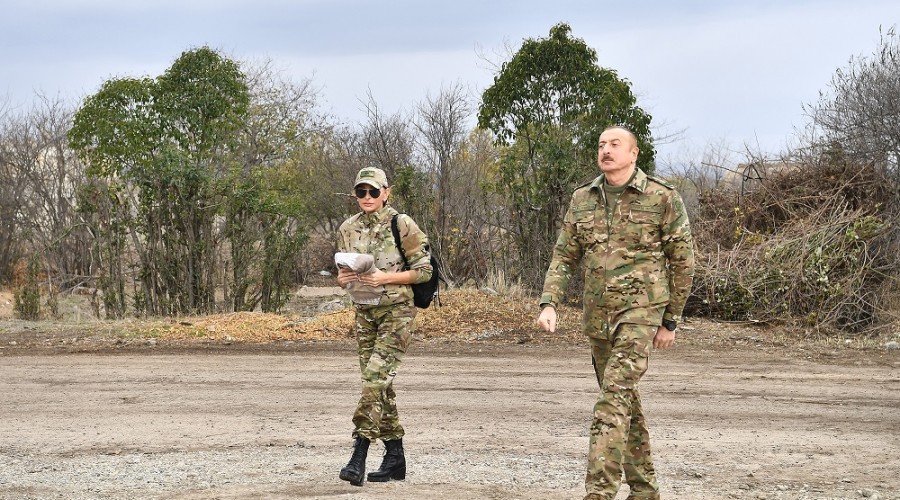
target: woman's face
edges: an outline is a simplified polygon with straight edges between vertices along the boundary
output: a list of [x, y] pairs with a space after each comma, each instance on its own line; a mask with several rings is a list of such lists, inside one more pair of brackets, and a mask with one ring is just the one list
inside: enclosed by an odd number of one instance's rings
[[367, 184], [359, 184], [353, 190], [360, 208], [364, 213], [369, 214], [373, 213], [380, 209], [384, 206], [389, 195], [390, 188], [387, 187], [380, 189], [375, 188]]

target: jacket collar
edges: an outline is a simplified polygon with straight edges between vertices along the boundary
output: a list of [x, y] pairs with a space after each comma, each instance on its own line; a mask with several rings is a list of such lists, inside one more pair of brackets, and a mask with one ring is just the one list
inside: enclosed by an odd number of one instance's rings
[[390, 221], [390, 220], [397, 212], [391, 207], [387, 205], [369, 215], [361, 211], [358, 219], [366, 226], [372, 226]]
[[[643, 193], [646, 189], [648, 181], [647, 175], [639, 168], [635, 167], [636, 171], [630, 181], [626, 186], [634, 189], [641, 193]], [[589, 189], [592, 190], [596, 189], [602, 192], [602, 187], [605, 182], [605, 174], [601, 174], [590, 183]]]

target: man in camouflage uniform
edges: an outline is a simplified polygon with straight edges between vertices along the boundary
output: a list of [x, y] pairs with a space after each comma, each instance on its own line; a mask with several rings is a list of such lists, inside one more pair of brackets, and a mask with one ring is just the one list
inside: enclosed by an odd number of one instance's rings
[[600, 395], [593, 412], [586, 479], [587, 500], [614, 499], [619, 488], [623, 471], [631, 490], [629, 499], [659, 499], [659, 490], [650, 453], [649, 436], [638, 393], [638, 382], [647, 368], [651, 348], [667, 348], [674, 342], [675, 330], [691, 288], [694, 262], [690, 229], [683, 201], [671, 185], [636, 168], [638, 151], [635, 135], [622, 127], [612, 127], [603, 131], [599, 139], [598, 164], [602, 172], [594, 181], [577, 189], [574, 193], [563, 223], [545, 279], [538, 322], [547, 331], [555, 331], [557, 317], [556, 309], [579, 262], [583, 263], [585, 275], [583, 316], [584, 330], [590, 341], [594, 368], [600, 387]]
[[354, 281], [373, 287], [384, 286], [378, 304], [355, 304], [356, 314], [355, 332], [357, 337], [362, 386], [362, 393], [353, 418], [354, 453], [348, 465], [341, 470], [340, 478], [360, 487], [363, 483], [367, 450], [371, 441], [380, 438], [385, 443], [386, 451], [381, 467], [367, 476], [370, 481], [385, 481], [405, 478], [405, 459], [402, 443], [404, 430], [400, 423], [392, 383], [403, 356], [410, 342], [416, 310], [410, 284], [428, 281], [432, 272], [427, 237], [409, 216], [399, 214], [397, 221], [402, 247], [411, 269], [406, 270], [391, 230], [391, 220], [398, 212], [386, 204], [390, 192], [384, 171], [370, 167], [359, 170], [354, 189], [361, 212], [345, 220], [339, 228], [337, 251], [367, 254], [374, 256], [376, 271], [366, 274], [360, 274], [340, 267], [337, 278], [339, 286], [344, 287]]

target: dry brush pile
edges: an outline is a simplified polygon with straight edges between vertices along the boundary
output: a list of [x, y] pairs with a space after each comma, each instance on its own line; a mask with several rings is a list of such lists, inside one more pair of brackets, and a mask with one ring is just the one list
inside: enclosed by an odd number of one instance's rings
[[693, 224], [698, 258], [694, 289], [686, 312], [725, 320], [800, 323], [824, 332], [872, 333], [897, 322], [900, 311], [900, 189], [900, 182], [885, 171], [870, 165], [857, 165], [836, 153], [814, 163], [794, 164], [768, 176], [759, 186], [744, 196], [725, 190], [703, 193], [697, 217]]

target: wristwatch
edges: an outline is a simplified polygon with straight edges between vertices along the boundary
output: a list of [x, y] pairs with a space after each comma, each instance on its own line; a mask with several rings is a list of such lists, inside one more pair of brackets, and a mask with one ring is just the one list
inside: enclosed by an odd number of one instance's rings
[[663, 319], [662, 322], [662, 326], [664, 326], [667, 330], [671, 331], [675, 331], [677, 327], [677, 322], [673, 320], [669, 320]]

